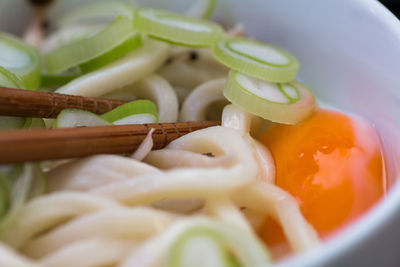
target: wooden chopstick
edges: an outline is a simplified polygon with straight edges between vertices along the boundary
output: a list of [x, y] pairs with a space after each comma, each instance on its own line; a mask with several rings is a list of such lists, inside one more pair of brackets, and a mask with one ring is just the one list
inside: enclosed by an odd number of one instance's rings
[[33, 117], [48, 118], [56, 118], [59, 113], [64, 109], [69, 108], [83, 109], [98, 114], [103, 114], [125, 103], [127, 101], [98, 98], [84, 97], [80, 96], [41, 92], [27, 90], [6, 88], [0, 87], [0, 115], [7, 116]]
[[160, 149], [166, 146], [168, 143], [177, 138], [193, 131], [213, 126], [219, 125], [219, 122], [193, 122], [150, 124], [113, 126], [71, 128], [57, 129], [39, 129], [0, 132], [0, 164], [9, 164], [47, 160], [64, 159], [83, 157], [98, 154], [126, 154], [131, 153], [136, 150], [151, 129], [155, 129], [153, 135], [154, 149]]

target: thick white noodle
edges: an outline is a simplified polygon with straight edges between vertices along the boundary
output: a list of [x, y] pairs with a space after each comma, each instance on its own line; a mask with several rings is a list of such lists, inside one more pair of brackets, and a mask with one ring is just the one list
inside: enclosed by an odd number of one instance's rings
[[40, 267], [42, 266], [38, 264], [27, 258], [6, 245], [0, 242], [0, 266], [9, 267]]
[[82, 267], [103, 266], [112, 266], [118, 263], [127, 256], [127, 255], [137, 244], [130, 240], [117, 240], [109, 238], [93, 238], [74, 243], [66, 246], [40, 260], [41, 264], [45, 267], [65, 267], [78, 266]]
[[246, 135], [250, 133], [251, 131], [251, 127], [254, 120], [258, 120], [258, 117], [255, 116], [237, 107], [232, 104], [225, 106], [222, 115], [221, 125], [224, 127], [233, 129], [237, 131], [242, 135]]
[[34, 258], [41, 258], [67, 245], [84, 239], [100, 237], [109, 238], [116, 238], [124, 240], [132, 239], [140, 241], [165, 230], [173, 221], [177, 219], [176, 215], [148, 208], [120, 208], [109, 210], [105, 210], [84, 215], [59, 227], [54, 230], [44, 234], [29, 242], [21, 250], [27, 255]]
[[186, 199], [167, 199], [161, 200], [152, 204], [152, 206], [156, 208], [161, 210], [168, 211], [176, 213], [184, 214], [188, 215], [197, 211], [200, 211], [204, 206], [205, 202], [203, 199], [195, 198], [188, 198]]
[[171, 46], [161, 42], [145, 39], [143, 45], [126, 56], [105, 67], [98, 70], [82, 76], [74, 80], [55, 91], [58, 93], [77, 95], [89, 97], [99, 97], [133, 83], [141, 79], [150, 74], [163, 64], [167, 58]]
[[[216, 167], [228, 167], [233, 166], [236, 161], [235, 157], [230, 155], [225, 156], [213, 157], [189, 151], [182, 150], [170, 149], [166, 148], [166, 149], [155, 151], [151, 151], [143, 161], [151, 165], [165, 170], [177, 168], [186, 168], [201, 167], [205, 168]], [[171, 160], [172, 158], [178, 160]]]
[[232, 196], [237, 204], [265, 214], [271, 215], [274, 219], [280, 223], [289, 242], [294, 251], [300, 251], [308, 249], [319, 244], [319, 238], [317, 234], [301, 213], [296, 201], [290, 194], [276, 186], [271, 184], [256, 180], [250, 187], [243, 188], [239, 191], [234, 193]]
[[128, 179], [137, 175], [149, 173], [159, 173], [160, 171], [149, 165], [133, 159], [115, 155], [99, 155], [73, 161], [63, 165], [59, 166], [47, 173], [48, 181], [48, 188], [50, 192], [62, 190], [77, 190], [84, 191], [93, 189], [97, 187]]
[[252, 147], [253, 152], [258, 165], [258, 171], [257, 178], [270, 183], [275, 183], [275, 166], [273, 158], [269, 150], [258, 141], [251, 137], [249, 133], [253, 131], [257, 131], [257, 128], [260, 127], [260, 118], [249, 113], [231, 104], [226, 106], [223, 111], [222, 118], [222, 126], [224, 127], [233, 129], [237, 131], [245, 137], [247, 141], [249, 146]]
[[234, 156], [237, 163], [232, 167], [226, 168], [222, 167], [205, 169], [203, 168], [192, 168], [176, 169], [157, 174], [148, 174], [137, 176], [132, 179], [107, 185], [93, 190], [93, 192], [114, 198], [125, 203], [134, 204], [147, 204], [174, 196], [176, 198], [209, 197], [215, 195], [226, 194], [239, 186], [245, 185], [251, 182], [255, 177], [257, 170], [257, 166], [252, 152], [245, 139], [235, 131], [222, 127], [218, 126], [197, 131], [184, 136], [174, 141], [167, 147], [171, 149], [186, 150], [198, 153], [211, 153], [217, 157], [229, 155]]
[[156, 104], [158, 112], [159, 118], [159, 122], [176, 122], [178, 118], [178, 99], [176, 93], [167, 80], [156, 74], [153, 74], [137, 82], [128, 85], [121, 89], [112, 92], [112, 93], [102, 96], [106, 98], [117, 99], [123, 99], [129, 101], [137, 99], [148, 99], [152, 101]]
[[17, 248], [21, 247], [26, 242], [35, 235], [53, 228], [59, 224], [64, 222], [77, 216], [105, 209], [111, 209], [121, 207], [118, 203], [110, 199], [84, 193], [76, 192], [61, 192], [59, 193], [51, 194], [36, 198], [29, 202], [20, 212], [19, 216], [10, 229], [2, 234], [1, 239], [8, 243], [8, 244]]
[[149, 154], [153, 147], [153, 140], [152, 135], [155, 130], [153, 127], [149, 132], [146, 137], [141, 144], [137, 150], [132, 154], [131, 158], [135, 159], [136, 160], [141, 161]]
[[207, 82], [199, 86], [192, 91], [183, 102], [182, 107], [180, 114], [180, 121], [202, 121], [207, 119], [207, 109], [213, 102], [225, 100], [227, 105], [229, 102], [225, 98], [222, 92], [227, 78], [219, 78]]
[[205, 207], [205, 213], [227, 224], [232, 225], [240, 229], [249, 233], [254, 233], [249, 223], [236, 205], [229, 199], [227, 197], [223, 198], [217, 198], [214, 200], [210, 200]]

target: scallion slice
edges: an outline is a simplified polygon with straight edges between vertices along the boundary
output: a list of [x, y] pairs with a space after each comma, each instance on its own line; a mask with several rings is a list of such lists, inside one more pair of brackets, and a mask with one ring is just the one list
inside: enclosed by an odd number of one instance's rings
[[211, 22], [187, 17], [173, 13], [161, 10], [149, 9], [139, 9], [136, 13], [134, 22], [136, 30], [155, 38], [175, 44], [193, 47], [206, 47], [213, 46], [218, 39], [222, 36], [223, 31], [221, 27]]
[[82, 72], [84, 74], [98, 69], [111, 63], [124, 56], [133, 50], [137, 48], [142, 45], [141, 34], [133, 32], [130, 37], [121, 44], [110, 51], [94, 59], [80, 65], [79, 68]]
[[32, 192], [34, 185], [38, 182], [37, 179], [43, 179], [39, 183], [43, 185], [43, 189], [45, 187], [44, 183], [43, 174], [40, 166], [36, 164], [27, 164], [23, 166], [19, 165], [15, 165], [12, 169], [12, 171], [8, 173], [6, 179], [10, 181], [12, 184], [9, 200], [10, 204], [9, 209], [5, 215], [0, 222], [0, 234], [13, 224], [25, 202], [28, 200], [31, 195], [40, 193], [37, 189], [36, 192]]
[[267, 82], [235, 71], [231, 71], [226, 85], [223, 92], [226, 98], [234, 104], [247, 111], [268, 120], [279, 123], [288, 124], [297, 124], [309, 116], [313, 112], [315, 105], [315, 99], [311, 91], [301, 84], [297, 82], [279, 84]]
[[106, 2], [102, 1], [99, 1], [95, 3], [76, 10], [70, 13], [63, 17], [58, 21], [58, 25], [64, 27], [68, 25], [75, 24], [79, 24], [81, 25], [87, 23], [110, 22], [119, 16], [122, 16], [133, 19], [134, 14], [134, 10], [133, 6], [126, 3], [121, 2], [117, 1], [110, 1]]
[[34, 90], [38, 89], [40, 82], [40, 66], [41, 66], [39, 53], [32, 47], [27, 44], [22, 40], [9, 34], [5, 33], [0, 33], [0, 66], [19, 77], [24, 85], [20, 88], [25, 88], [30, 90]]
[[190, 222], [181, 224], [182, 229], [178, 236], [175, 240], [170, 251], [167, 266], [172, 267], [200, 266], [221, 267], [256, 266], [264, 266], [269, 264], [269, 256], [267, 251], [257, 239], [252, 234], [214, 220], [204, 219], [194, 219]]
[[21, 79], [14, 74], [10, 72], [6, 69], [0, 66], [0, 86], [8, 88], [11, 88], [24, 89], [25, 87]]
[[189, 17], [207, 19], [211, 18], [214, 12], [216, 5], [216, 0], [197, 0], [189, 9], [186, 13]]
[[171, 260], [168, 266], [181, 267], [189, 266], [194, 267], [200, 267], [204, 266], [215, 267], [234, 267], [231, 260], [230, 260], [223, 241], [220, 236], [206, 228], [195, 228], [184, 233], [176, 242], [173, 248]]
[[66, 109], [61, 111], [57, 117], [55, 124], [52, 126], [55, 128], [69, 128], [87, 126], [105, 126], [112, 125], [108, 121], [93, 113], [87, 111], [76, 109]]
[[25, 122], [22, 128], [27, 129], [41, 129], [46, 128], [44, 120], [41, 118], [27, 118], [26, 117]]
[[42, 72], [41, 77], [41, 89], [46, 88], [46, 89], [60, 87], [79, 77], [80, 75], [81, 74], [69, 73], [51, 74], [45, 73], [47, 72]]
[[297, 59], [288, 52], [274, 46], [245, 38], [225, 37], [218, 41], [214, 48], [214, 55], [219, 61], [233, 69], [254, 77], [272, 82], [279, 82], [281, 83], [293, 81], [296, 76], [299, 68], [299, 63]]
[[137, 100], [125, 104], [118, 107], [100, 116], [103, 117], [102, 118], [115, 125], [135, 124], [154, 123], [158, 123], [158, 116], [156, 106], [152, 101], [146, 100]]
[[[134, 35], [133, 24], [131, 19], [124, 17], [118, 17], [117, 19], [103, 30], [93, 36], [76, 41], [68, 45], [63, 46], [45, 55], [44, 59], [47, 71], [51, 74], [61, 72], [84, 63], [86, 63], [99, 57], [113, 50], [114, 48], [119, 47], [126, 41], [133, 37], [138, 43], [140, 39], [140, 36]], [[93, 69], [93, 65], [90, 65], [90, 69]], [[124, 50], [125, 54], [131, 50], [128, 51]], [[132, 40], [128, 43], [132, 44]], [[99, 61], [103, 63], [103, 59]], [[135, 45], [136, 48], [139, 45]], [[121, 46], [125, 48], [127, 46]]]

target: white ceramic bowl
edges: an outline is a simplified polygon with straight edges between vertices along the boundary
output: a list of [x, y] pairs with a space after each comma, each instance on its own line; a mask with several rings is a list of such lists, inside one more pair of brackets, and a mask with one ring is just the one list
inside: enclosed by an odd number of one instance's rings
[[[320, 99], [329, 103], [338, 108], [359, 114], [370, 120], [376, 127], [381, 135], [384, 146], [387, 163], [390, 190], [388, 196], [375, 207], [369, 214], [325, 244], [307, 253], [301, 254], [279, 264], [281, 266], [400, 266], [400, 185], [397, 181], [400, 165], [400, 24], [398, 20], [378, 2], [373, 0], [236, 0], [219, 0], [216, 18], [228, 24], [240, 22], [246, 26], [247, 33], [262, 40], [285, 47], [296, 55], [302, 64], [298, 78], [311, 87]], [[0, 0], [0, 30], [6, 30], [18, 33], [22, 32], [29, 18], [30, 12], [24, 0]], [[183, 10], [189, 1], [179, 0], [140, 0], [145, 6], [172, 6]], [[53, 12], [53, 17], [72, 7], [89, 1], [77, 0], [60, 0]]]

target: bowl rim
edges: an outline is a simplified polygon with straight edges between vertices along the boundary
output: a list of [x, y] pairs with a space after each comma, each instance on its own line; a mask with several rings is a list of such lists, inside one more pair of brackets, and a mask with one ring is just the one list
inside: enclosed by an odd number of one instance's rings
[[[324, 242], [324, 244], [303, 253], [296, 254], [289, 258], [281, 262], [276, 263], [274, 267], [295, 266], [320, 266], [335, 262], [335, 259], [340, 255], [345, 255], [349, 253], [359, 245], [365, 242], [369, 239], [372, 239], [375, 233], [395, 216], [396, 212], [400, 211], [400, 175], [396, 180], [382, 200], [379, 202], [361, 218], [338, 233], [330, 239]], [[363, 10], [371, 14], [375, 17], [377, 23], [379, 23], [399, 40], [400, 46], [400, 20], [380, 2], [377, 0], [352, 0], [353, 4], [358, 8]]]

